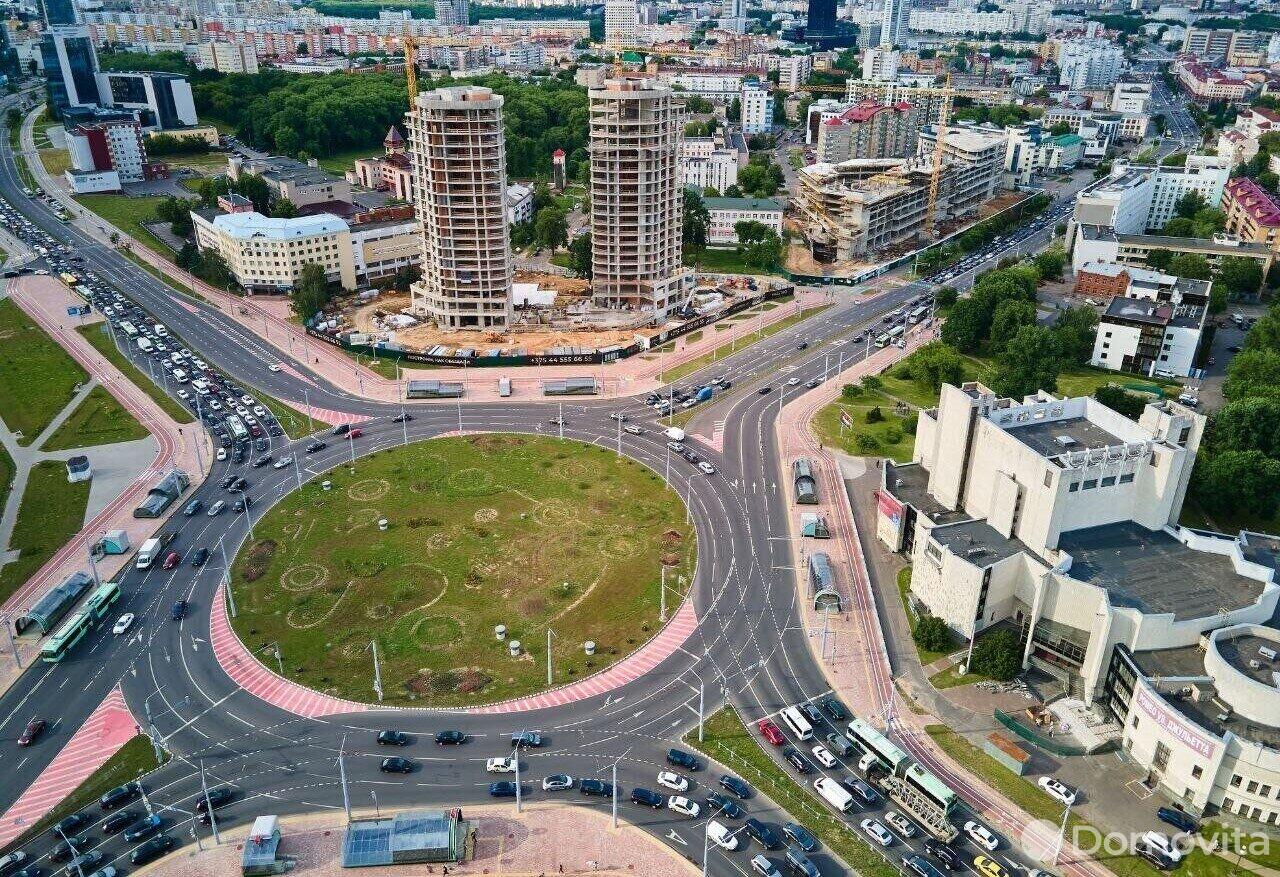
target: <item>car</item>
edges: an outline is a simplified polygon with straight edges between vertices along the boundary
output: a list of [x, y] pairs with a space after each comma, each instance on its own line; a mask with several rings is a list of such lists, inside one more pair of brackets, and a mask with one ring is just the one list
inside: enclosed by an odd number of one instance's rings
[[203, 506], [203, 501], [197, 498], [189, 501], [183, 509], [183, 515], [187, 517], [191, 517], [198, 513]]
[[752, 858], [749, 863], [753, 872], [762, 877], [782, 877], [782, 872], [777, 869], [769, 858], [761, 854]]
[[86, 874], [92, 871], [98, 864], [101, 860], [101, 854], [96, 851], [90, 851], [81, 854], [72, 859], [65, 868], [65, 872], [68, 876], [75, 875]]
[[772, 827], [753, 817], [747, 819], [744, 823], [744, 831], [767, 850], [779, 849], [783, 844], [776, 831]]
[[766, 395], [772, 392], [772, 386], [763, 386], [756, 391], [760, 395]]
[[134, 822], [124, 830], [123, 835], [124, 841], [132, 843], [156, 831], [162, 822], [158, 814], [149, 814]]
[[173, 839], [166, 835], [161, 834], [148, 840], [133, 850], [130, 856], [131, 863], [135, 865], [141, 865], [151, 862], [165, 853], [173, 846]]
[[842, 733], [834, 732], [826, 735], [825, 738], [828, 748], [841, 757], [846, 758], [853, 756], [858, 750], [852, 742]]
[[861, 821], [860, 826], [864, 833], [875, 842], [881, 846], [886, 848], [892, 846], [896, 840], [895, 836], [882, 824], [877, 820], [870, 818], [866, 818]]
[[187, 600], [183, 599], [175, 602], [171, 608], [171, 621], [180, 621], [185, 617], [188, 607]]
[[208, 790], [207, 794], [199, 794], [193, 802], [193, 808], [197, 815], [198, 820], [204, 824], [209, 824], [209, 811], [218, 809], [230, 802], [235, 797], [235, 788], [230, 786], [221, 786]]
[[867, 806], [873, 807], [879, 804], [882, 800], [882, 796], [872, 787], [864, 781], [855, 778], [851, 778], [843, 782], [843, 783], [849, 791], [855, 795], [861, 802]]
[[1193, 834], [1198, 831], [1199, 825], [1195, 819], [1185, 812], [1172, 807], [1164, 806], [1157, 809], [1157, 816], [1159, 820], [1176, 828], [1180, 831]]
[[806, 852], [812, 852], [818, 848], [819, 844], [815, 836], [807, 829], [797, 823], [787, 822], [782, 825], [783, 833], [788, 840]]
[[744, 800], [751, 797], [752, 791], [750, 785], [745, 781], [738, 777], [730, 775], [722, 775], [719, 780], [719, 785], [739, 798]]
[[347, 434], [352, 429], [351, 424], [347, 423], [343, 423], [333, 428], [331, 432], [332, 436], [342, 436]]
[[1044, 792], [1066, 806], [1071, 806], [1076, 800], [1078, 792], [1055, 778], [1047, 776], [1038, 778], [1037, 784]]
[[762, 719], [758, 722], [757, 727], [762, 736], [770, 743], [775, 746], [780, 746], [786, 744], [786, 739], [779, 728], [776, 723], [769, 719]]
[[437, 745], [459, 745], [465, 742], [467, 738], [466, 734], [459, 730], [450, 729], [437, 732], [434, 738]]
[[181, 555], [176, 551], [170, 551], [165, 556], [162, 563], [162, 569], [168, 570], [175, 568], [181, 560]]
[[994, 859], [984, 855], [978, 855], [973, 860], [973, 864], [975, 872], [983, 877], [1010, 877], [1009, 872], [1006, 868]]
[[713, 465], [705, 461], [701, 461], [697, 463], [697, 468], [706, 475], [714, 475], [717, 471]]
[[989, 851], [995, 851], [999, 846], [999, 838], [988, 828], [972, 819], [964, 823], [963, 831], [976, 845]]
[[816, 379], [811, 379], [805, 383], [806, 389], [812, 389], [816, 388], [820, 386], [822, 382], [820, 379], [814, 378]]
[[549, 425], [558, 427], [566, 425], [566, 422], [563, 418], [558, 417], [552, 418], [548, 421]]
[[38, 739], [43, 733], [46, 727], [46, 722], [43, 718], [33, 717], [28, 723], [18, 738], [17, 742], [20, 747], [25, 747], [30, 745]]
[[294, 457], [291, 455], [287, 455], [274, 461], [273, 468], [277, 470], [285, 468], [294, 462]]
[[544, 745], [544, 739], [539, 732], [524, 730], [512, 734], [510, 740], [511, 746], [515, 748], [537, 748]]
[[836, 766], [839, 762], [825, 746], [819, 744], [812, 747], [811, 751], [815, 760], [825, 768], [830, 768]]
[[306, 446], [304, 450], [306, 454], [313, 454], [318, 452], [327, 447], [326, 443], [318, 440], [314, 440]]
[[730, 830], [727, 826], [717, 820], [713, 819], [707, 823], [705, 831], [708, 839], [726, 851], [732, 851], [738, 849], [739, 841], [735, 832]]
[[141, 793], [141, 787], [138, 782], [134, 781], [113, 788], [99, 797], [99, 804], [103, 810], [114, 810], [128, 802]]
[[240, 513], [244, 512], [251, 498], [248, 494], [244, 494], [243, 498], [237, 498], [232, 507], [233, 513]]
[[101, 826], [103, 831], [108, 834], [115, 834], [132, 824], [139, 818], [139, 813], [134, 810], [126, 809], [115, 812], [104, 820]]
[[489, 758], [486, 763], [486, 771], [490, 773], [515, 773], [517, 766], [516, 758], [513, 756], [502, 756]]
[[400, 756], [393, 756], [382, 759], [379, 766], [380, 771], [390, 773], [411, 773], [415, 768], [415, 763], [410, 759]]
[[662, 771], [657, 774], [656, 780], [658, 785], [671, 790], [679, 792], [683, 792], [688, 790], [690, 785], [689, 780], [676, 772], [670, 771]]
[[675, 795], [669, 797], [667, 805], [669, 810], [687, 817], [695, 819], [698, 818], [701, 812], [701, 807], [695, 802], [686, 797]]
[[581, 794], [585, 796], [610, 797], [614, 794], [614, 789], [612, 784], [598, 779], [582, 779], [579, 784], [579, 790]]
[[695, 772], [701, 769], [701, 765], [697, 758], [689, 753], [675, 748], [670, 748], [665, 758], [669, 764]]
[[269, 454], [268, 454], [254, 458], [251, 464], [252, 468], [261, 468], [271, 463], [273, 457]]
[[902, 814], [895, 810], [889, 810], [884, 815], [884, 821], [896, 832], [900, 835], [908, 839], [914, 838], [918, 832], [914, 823]]
[[561, 791], [573, 788], [575, 782], [573, 777], [565, 774], [559, 774], [546, 777], [542, 780], [542, 787], [543, 791]]
[[800, 711], [815, 727], [820, 726], [824, 721], [824, 716], [820, 709], [812, 702], [804, 702], [796, 706]]
[[410, 736], [403, 731], [393, 730], [382, 730], [376, 734], [376, 743], [380, 745], [389, 745], [402, 746], [409, 745], [411, 741]]
[[407, 413], [394, 416], [392, 419], [392, 423], [406, 423], [414, 420], [414, 415]]
[[839, 701], [833, 697], [827, 697], [819, 702], [821, 709], [834, 721], [845, 721], [849, 719], [849, 713]]
[[786, 382], [786, 386], [795, 386], [800, 383], [800, 379], [797, 377], [790, 377]]
[[216, 516], [222, 513], [227, 507], [227, 503], [223, 500], [219, 499], [210, 506], [206, 513], [210, 517]]
[[632, 790], [630, 796], [630, 800], [634, 803], [656, 809], [665, 809], [667, 801], [666, 796], [648, 789], [637, 787]]
[[1178, 846], [1175, 840], [1162, 833], [1154, 831], [1147, 831], [1141, 837], [1137, 846], [1147, 846], [1155, 852], [1176, 863], [1182, 859], [1184, 853]]
[[807, 774], [812, 772], [812, 766], [808, 761], [795, 747], [787, 746], [783, 751], [783, 756], [800, 774]]
[[244, 477], [237, 477], [226, 489], [230, 492], [235, 493], [244, 492], [249, 485], [249, 482]]
[[737, 819], [742, 817], [745, 812], [742, 807], [726, 796], [717, 792], [711, 792], [706, 796], [705, 803], [709, 810], [719, 813], [730, 819]]
[[622, 427], [624, 431], [632, 435], [641, 435], [646, 431], [641, 427], [634, 424], [627, 424]]
[[69, 861], [76, 857], [78, 850], [84, 849], [92, 844], [92, 839], [86, 835], [77, 837], [69, 837], [56, 845], [48, 855], [49, 860], [56, 863]]
[[209, 555], [208, 549], [202, 547], [193, 552], [190, 558], [190, 565], [195, 568], [202, 567], [207, 560]]
[[270, 372], [277, 373], [281, 371], [281, 365], [278, 363], [273, 363], [268, 366]]
[[676, 453], [680, 453], [684, 451], [685, 447], [681, 442], [675, 441], [668, 441], [666, 445], [669, 450]]
[[1157, 849], [1145, 843], [1137, 843], [1134, 848], [1135, 852], [1159, 870], [1166, 871], [1174, 869], [1178, 863], [1174, 860], [1165, 855]]
[[90, 822], [90, 817], [86, 814], [82, 812], [77, 812], [64, 818], [55, 825], [54, 830], [54, 836], [68, 836]]
[[347, 432], [346, 438], [353, 441], [358, 438], [362, 437], [364, 434], [362, 429], [358, 428], [354, 428], [348, 434]]
[[517, 797], [518, 791], [518, 784], [514, 781], [497, 781], [489, 784], [488, 788], [490, 796], [500, 798], [512, 798]]

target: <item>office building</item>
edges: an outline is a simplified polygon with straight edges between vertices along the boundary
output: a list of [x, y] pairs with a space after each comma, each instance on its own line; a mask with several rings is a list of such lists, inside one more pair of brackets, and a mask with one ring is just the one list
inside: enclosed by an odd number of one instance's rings
[[616, 49], [639, 46], [637, 0], [605, 0], [605, 44], [607, 48]]
[[1180, 55], [1174, 60], [1173, 71], [1181, 88], [1196, 100], [1202, 102], [1214, 102], [1218, 101], [1239, 102], [1249, 98], [1261, 88], [1259, 83], [1247, 77], [1243, 71], [1233, 68], [1219, 69], [1200, 62], [1187, 55]]
[[783, 208], [781, 202], [773, 199], [709, 197], [704, 200], [709, 216], [708, 244], [712, 246], [733, 246], [739, 242], [736, 226], [739, 222], [759, 222], [781, 237]]
[[1135, 267], [1148, 267], [1151, 254], [1161, 252], [1174, 255], [1188, 253], [1202, 256], [1214, 270], [1226, 259], [1248, 259], [1257, 263], [1263, 277], [1268, 273], [1276, 259], [1276, 251], [1268, 244], [1245, 241], [1232, 234], [1217, 234], [1212, 239], [1175, 237], [1155, 234], [1122, 234], [1107, 226], [1078, 224], [1073, 231], [1068, 232], [1069, 251], [1072, 258], [1072, 270], [1077, 272], [1090, 262], [1112, 262]]
[[681, 169], [683, 184], [700, 192], [710, 188], [722, 193], [737, 182], [738, 172], [740, 168], [739, 154], [735, 149], [717, 148], [704, 155], [696, 154], [681, 157]]
[[1207, 313], [1211, 281], [1181, 278], [1156, 271], [1113, 263], [1098, 262], [1085, 265], [1077, 275], [1077, 295], [1100, 287], [1109, 279], [1114, 292], [1100, 318], [1090, 364], [1095, 367], [1156, 377], [1186, 377], [1193, 371]]
[[773, 115], [773, 93], [768, 87], [757, 82], [746, 82], [739, 97], [741, 109], [740, 126], [743, 134], [749, 136], [768, 133], [772, 129]]
[[349, 204], [354, 200], [351, 183], [324, 170], [314, 158], [304, 162], [284, 156], [269, 156], [259, 159], [246, 159], [236, 153], [228, 157], [228, 178], [235, 183], [243, 173], [253, 174], [261, 177], [276, 199], [288, 200], [301, 210], [336, 202]]
[[678, 148], [685, 120], [684, 108], [670, 88], [648, 77], [609, 78], [601, 87], [589, 90], [590, 126], [589, 130], [593, 297], [600, 307], [648, 312], [660, 323], [685, 304], [692, 291], [693, 275], [682, 266], [683, 186], [680, 176]]
[[112, 72], [97, 73], [98, 89], [103, 103], [115, 108], [136, 111], [143, 127], [166, 130], [197, 125], [198, 121], [191, 87], [186, 77], [177, 74], [158, 72]]
[[420, 93], [407, 119], [414, 170], [417, 214], [422, 226], [422, 279], [412, 287], [413, 310], [433, 318], [439, 326], [452, 329], [502, 327], [510, 320], [512, 271], [507, 213], [507, 187], [502, 96], [480, 86], [457, 86]]
[[103, 102], [98, 79], [98, 62], [95, 49], [86, 27], [74, 24], [52, 24], [42, 36], [40, 47], [46, 83], [46, 94], [50, 115], [59, 118], [69, 108], [98, 106]]
[[[748, 20], [745, 14], [745, 0], [725, 0], [723, 8], [723, 14], [718, 23], [720, 29], [735, 34], [746, 34]], [[645, 9], [652, 12], [655, 8], [650, 4], [645, 4]]]
[[1120, 81], [1114, 86], [1110, 105], [1110, 109], [1115, 112], [1148, 115], [1152, 100], [1152, 83], [1141, 81]]
[[1182, 53], [1193, 56], [1197, 60], [1209, 63], [1222, 62], [1230, 64], [1237, 63], [1232, 57], [1238, 54], [1250, 55], [1259, 52], [1265, 57], [1269, 35], [1254, 31], [1231, 29], [1211, 29], [1192, 27], [1187, 30], [1181, 49]]
[[197, 47], [195, 66], [201, 70], [216, 70], [223, 73], [257, 73], [259, 69], [257, 51], [253, 45], [220, 41], [201, 42]]
[[1014, 185], [1023, 186], [1030, 185], [1037, 175], [1071, 170], [1082, 161], [1084, 154], [1084, 140], [1077, 134], [1051, 135], [1038, 121], [1008, 129], [1008, 138], [1005, 155], [1005, 169]]
[[1059, 84], [1076, 91], [1086, 91], [1110, 89], [1119, 78], [1123, 69], [1124, 61], [1123, 48], [1115, 43], [1100, 39], [1071, 39], [1061, 41], [1058, 52]]
[[1220, 204], [1230, 171], [1229, 160], [1223, 156], [1189, 155], [1185, 167], [1146, 167], [1117, 164], [1111, 177], [1103, 183], [1077, 195], [1072, 223], [1109, 227], [1119, 234], [1141, 234], [1162, 229], [1175, 214], [1177, 202], [1189, 192], [1198, 192], [1209, 205]]

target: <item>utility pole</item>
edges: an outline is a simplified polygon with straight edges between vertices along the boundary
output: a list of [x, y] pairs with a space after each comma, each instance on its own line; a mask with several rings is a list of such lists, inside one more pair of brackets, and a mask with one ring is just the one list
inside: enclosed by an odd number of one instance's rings
[[667, 619], [665, 592], [666, 591], [665, 580], [666, 567], [664, 563], [660, 568], [660, 622], [665, 623]]
[[231, 617], [235, 618], [237, 614], [234, 598], [231, 580], [229, 573], [229, 566], [225, 548], [224, 537], [219, 537], [218, 546], [221, 554], [224, 572], [223, 575], [223, 580], [227, 595]]
[[704, 739], [704, 690], [705, 686], [703, 681], [700, 677], [699, 683], [698, 718], [698, 739], [701, 744]]
[[153, 745], [154, 753], [157, 763], [163, 763], [163, 751], [160, 744], [158, 734], [152, 719], [151, 712], [149, 705], [149, 699], [144, 700], [144, 716], [147, 723], [147, 733]]
[[559, 405], [558, 423], [559, 433], [559, 438], [564, 439], [564, 432], [563, 401]]
[[370, 649], [372, 650], [374, 674], [374, 685], [373, 687], [379, 702], [382, 702], [384, 694], [380, 674], [380, 668], [376, 640], [370, 641]]
[[96, 561], [94, 557], [93, 547], [90, 546], [87, 553], [95, 588], [100, 587], [101, 583], [100, 577], [96, 565]]
[[516, 792], [516, 803], [517, 813], [522, 812], [522, 786], [520, 774], [519, 747], [518, 745], [513, 748], [513, 755]]
[[355, 467], [354, 440], [351, 436], [350, 432], [348, 432], [347, 437], [350, 453], [350, 465], [353, 471]]
[[58, 832], [66, 844], [76, 866], [78, 877], [85, 877], [82, 867], [79, 860], [79, 855], [74, 845], [64, 832], [59, 827]]
[[346, 780], [344, 760], [346, 735], [344, 734], [341, 741], [338, 762], [342, 792], [344, 810], [349, 824], [351, 820], [351, 812], [348, 789]]
[[547, 686], [551, 686], [553, 682], [552, 653], [552, 641], [553, 631], [549, 626], [546, 632], [547, 633], [546, 656]]
[[304, 402], [307, 410], [308, 428], [309, 434], [314, 433], [314, 425], [311, 412], [311, 405], [309, 401], [309, 390], [304, 387]]
[[612, 778], [611, 782], [612, 800], [612, 823], [615, 830], [618, 825], [618, 797], [617, 774], [617, 764], [616, 760], [611, 769]]
[[6, 613], [0, 613], [0, 620], [4, 625], [10, 649], [11, 650], [18, 668], [22, 669], [23, 665], [15, 642], [10, 624], [10, 616]]
[[200, 760], [200, 769], [202, 790], [207, 812], [210, 820], [210, 825], [214, 839], [215, 845], [220, 845], [220, 838], [217, 826], [216, 818], [209, 794], [203, 760]]
[[616, 454], [619, 458], [621, 455], [622, 416], [620, 412], [618, 419], [616, 422]]
[[300, 469], [296, 454], [292, 454], [293, 461], [293, 465], [295, 472], [295, 476], [297, 484], [297, 488], [301, 490], [302, 484], [302, 480], [300, 474]]

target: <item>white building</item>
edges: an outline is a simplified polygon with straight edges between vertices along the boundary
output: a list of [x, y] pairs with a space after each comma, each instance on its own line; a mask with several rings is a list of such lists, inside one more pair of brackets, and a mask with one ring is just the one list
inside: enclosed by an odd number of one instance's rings
[[735, 227], [738, 222], [751, 221], [762, 223], [781, 238], [783, 209], [780, 202], [773, 199], [739, 198], [712, 198], [704, 199], [709, 215], [708, 245], [717, 246], [735, 245], [739, 242]]
[[1069, 39], [1060, 42], [1058, 55], [1059, 75], [1059, 84], [1074, 90], [1085, 91], [1108, 89], [1119, 79], [1124, 65], [1123, 48], [1115, 43], [1099, 39]]
[[868, 47], [863, 54], [862, 66], [864, 79], [877, 82], [893, 82], [897, 80], [900, 63], [900, 53], [897, 49], [880, 47]]
[[518, 183], [508, 185], [506, 194], [507, 198], [507, 210], [508, 222], [512, 225], [530, 221], [534, 218], [534, 192], [532, 186]]
[[748, 136], [768, 133], [772, 128], [774, 107], [772, 92], [765, 86], [751, 81], [744, 85], [740, 95], [741, 116], [740, 120], [742, 133]]
[[812, 55], [806, 53], [782, 56], [778, 58], [779, 84], [782, 89], [789, 91], [798, 91], [807, 81], [812, 73], [813, 65]]
[[1078, 278], [1105, 277], [1125, 286], [1123, 293], [1112, 298], [1100, 319], [1090, 364], [1096, 367], [1147, 375], [1186, 377], [1191, 373], [1200, 344], [1212, 282], [1180, 278], [1160, 272], [1112, 263], [1095, 262], [1083, 265]]
[[259, 69], [257, 52], [252, 44], [215, 41], [200, 43], [197, 47], [195, 66], [201, 70], [215, 70], [225, 73], [257, 73]]
[[679, 91], [692, 93], [710, 99], [728, 102], [739, 96], [744, 86], [744, 73], [740, 70], [721, 71], [713, 70], [701, 70], [697, 68], [671, 68], [658, 71], [657, 80]]
[[615, 49], [638, 46], [638, 22], [639, 16], [637, 0], [605, 0], [605, 46]]
[[1110, 106], [1111, 111], [1123, 113], [1131, 113], [1144, 115], [1148, 114], [1152, 99], [1152, 83], [1140, 81], [1120, 81], [1115, 84], [1112, 94]]
[[121, 189], [120, 183], [141, 182], [147, 175], [148, 159], [140, 126], [136, 121], [119, 119], [82, 124], [66, 132], [66, 142], [73, 171], [68, 172], [73, 189], [83, 193], [88, 185], [103, 186], [110, 182], [110, 178], [80, 177], [86, 174], [114, 173], [118, 179], [114, 189]]
[[1230, 159], [1225, 156], [1189, 155], [1185, 167], [1141, 167], [1117, 163], [1110, 178], [1103, 183], [1077, 194], [1073, 223], [1108, 227], [1121, 234], [1142, 234], [1148, 231], [1159, 231], [1174, 217], [1177, 201], [1190, 192], [1199, 192], [1209, 206], [1219, 204], [1230, 173]]
[[681, 159], [683, 181], [685, 186], [701, 191], [710, 188], [723, 193], [732, 185], [736, 184], [740, 166], [739, 153], [734, 149], [717, 148], [704, 155], [690, 155]]

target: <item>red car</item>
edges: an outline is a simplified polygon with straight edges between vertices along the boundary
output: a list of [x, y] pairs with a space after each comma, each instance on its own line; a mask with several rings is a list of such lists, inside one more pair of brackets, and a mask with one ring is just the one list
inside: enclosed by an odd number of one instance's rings
[[165, 557], [162, 564], [162, 568], [166, 570], [172, 569], [176, 567], [180, 561], [180, 555], [175, 551], [170, 551]]
[[780, 729], [775, 723], [768, 719], [761, 719], [758, 724], [758, 730], [767, 741], [776, 746], [780, 746], [786, 743], [786, 740]]
[[28, 746], [36, 740], [42, 734], [46, 727], [46, 723], [43, 719], [37, 718], [33, 718], [28, 724], [18, 739], [18, 745], [23, 747]]
[[363, 436], [363, 431], [359, 428], [353, 428], [346, 436], [350, 441]]

